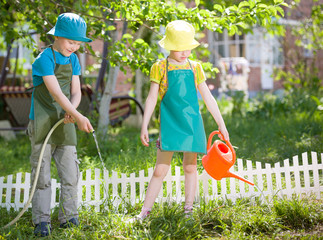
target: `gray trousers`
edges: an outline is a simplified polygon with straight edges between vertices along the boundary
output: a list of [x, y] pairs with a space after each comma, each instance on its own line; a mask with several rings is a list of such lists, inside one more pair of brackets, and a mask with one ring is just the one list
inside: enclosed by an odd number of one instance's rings
[[[61, 184], [60, 195], [59, 214], [58, 219], [61, 224], [74, 217], [78, 218], [78, 213], [77, 209], [78, 205], [77, 198], [77, 190], [79, 175], [79, 171], [77, 155], [75, 146], [70, 146], [47, 144], [43, 156], [38, 180], [32, 202], [32, 219], [35, 225], [41, 222], [50, 222], [51, 191], [51, 177], [50, 170], [52, 157], [54, 158]], [[31, 142], [31, 152], [30, 161], [32, 169], [31, 170], [31, 185], [33, 183], [42, 146], [42, 144], [35, 144], [34, 137], [34, 122], [32, 119], [28, 126], [27, 133]]]

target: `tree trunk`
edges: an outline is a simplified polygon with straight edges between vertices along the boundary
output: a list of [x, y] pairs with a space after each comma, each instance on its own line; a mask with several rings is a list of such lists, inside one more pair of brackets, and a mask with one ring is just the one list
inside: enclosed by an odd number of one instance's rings
[[[140, 69], [137, 69], [135, 72], [135, 92], [136, 98], [142, 105], [142, 91], [143, 79], [145, 79], [145, 75], [143, 73]], [[139, 127], [141, 126], [142, 120], [142, 115], [140, 110], [138, 106], [136, 108], [136, 122], [137, 122], [136, 126]]]
[[[98, 133], [98, 137], [99, 137], [101, 141], [105, 141], [107, 134], [109, 122], [109, 115], [110, 105], [113, 94], [116, 84], [117, 78], [119, 71], [119, 67], [117, 66], [113, 67], [110, 65], [107, 82], [100, 103], [99, 112]], [[113, 42], [117, 41], [117, 31], [113, 31], [112, 33], [111, 31], [111, 37]]]

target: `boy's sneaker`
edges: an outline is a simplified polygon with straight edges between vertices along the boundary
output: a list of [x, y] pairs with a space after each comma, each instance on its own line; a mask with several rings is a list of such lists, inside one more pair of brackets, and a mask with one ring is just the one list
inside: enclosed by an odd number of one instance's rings
[[79, 220], [76, 218], [71, 218], [71, 219], [64, 223], [62, 223], [60, 224], [60, 228], [68, 228], [76, 226], [76, 227], [79, 226]]
[[35, 225], [34, 232], [35, 236], [38, 236], [43, 237], [48, 236], [51, 232], [51, 224], [48, 222], [40, 222], [40, 223]]

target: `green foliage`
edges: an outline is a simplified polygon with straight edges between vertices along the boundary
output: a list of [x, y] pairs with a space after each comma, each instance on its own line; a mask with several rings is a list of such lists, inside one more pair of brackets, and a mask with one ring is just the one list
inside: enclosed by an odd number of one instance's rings
[[[231, 35], [247, 31], [250, 31], [250, 26], [257, 24], [264, 26], [271, 22], [272, 17], [279, 18], [282, 12], [281, 7], [287, 4], [283, 1], [276, 1], [272, 2], [255, 0], [244, 1], [234, 4], [226, 5], [225, 1], [213, 5], [213, 8], [204, 8], [201, 0], [201, 9], [199, 6], [200, 1], [196, 1], [197, 7], [191, 8], [187, 8], [184, 2], [178, 2], [174, 0], [168, 1], [160, 1], [156, 0], [150, 1], [131, 0], [118, 1], [104, 0], [98, 2], [94, 0], [82, 1], [72, 1], [66, 0], [58, 2], [40, 0], [42, 1], [21, 0], [23, 1], [6, 2], [2, 4], [0, 9], [1, 17], [0, 33], [5, 36], [5, 41], [8, 45], [12, 39], [24, 39], [26, 44], [32, 49], [34, 42], [28, 32], [35, 29], [40, 35], [42, 42], [48, 42], [48, 36], [45, 35], [54, 25], [59, 14], [63, 12], [71, 11], [79, 14], [84, 17], [88, 25], [88, 31], [93, 39], [102, 39], [110, 41], [110, 49], [108, 57], [112, 64], [133, 69], [141, 68], [144, 72], [148, 72], [150, 65], [157, 56], [157, 45], [150, 42], [150, 39], [138, 39], [129, 37], [135, 35], [140, 26], [143, 26], [151, 31], [160, 38], [159, 30], [170, 21], [178, 19], [188, 20], [193, 24], [197, 31], [208, 29], [221, 32], [226, 28]], [[108, 32], [115, 31], [115, 23], [128, 21], [128, 28], [125, 36], [122, 37], [120, 41], [112, 42]], [[89, 45], [87, 45], [91, 53], [94, 54]], [[28, 25], [28, 30], [23, 27]]]

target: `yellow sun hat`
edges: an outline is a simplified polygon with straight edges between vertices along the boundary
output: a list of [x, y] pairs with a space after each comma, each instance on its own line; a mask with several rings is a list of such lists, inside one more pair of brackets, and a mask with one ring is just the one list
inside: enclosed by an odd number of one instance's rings
[[189, 23], [183, 20], [176, 20], [167, 24], [166, 29], [165, 36], [158, 42], [161, 47], [166, 49], [168, 50], [181, 51], [190, 50], [195, 48], [201, 44], [194, 39], [195, 31], [194, 27]]

